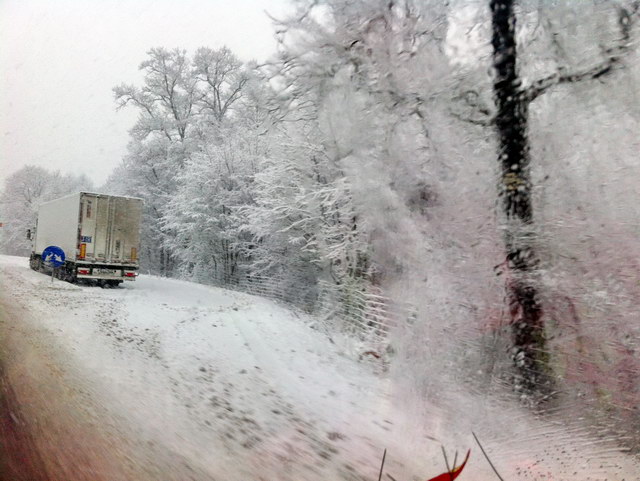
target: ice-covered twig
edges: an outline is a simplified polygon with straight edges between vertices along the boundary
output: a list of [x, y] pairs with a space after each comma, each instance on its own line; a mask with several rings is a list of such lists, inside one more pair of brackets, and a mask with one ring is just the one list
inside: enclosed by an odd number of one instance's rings
[[[451, 472], [451, 470], [450, 466], [448, 462], [448, 458], [444, 446], [441, 446], [442, 451], [446, 466], [447, 470], [447, 474]], [[455, 467], [455, 464], [454, 465]]]
[[498, 472], [497, 470], [488, 456], [478, 438], [474, 432], [472, 432], [472, 434], [475, 440], [489, 464], [496, 475], [501, 481], [505, 481], [504, 480]]
[[381, 481], [382, 476], [383, 472], [384, 465], [386, 457], [386, 453], [387, 451], [385, 447], [379, 473], [378, 481]]

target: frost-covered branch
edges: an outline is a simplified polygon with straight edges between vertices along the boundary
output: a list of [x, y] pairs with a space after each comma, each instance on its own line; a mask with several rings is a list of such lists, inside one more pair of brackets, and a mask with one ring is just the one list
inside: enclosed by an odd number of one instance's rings
[[617, 22], [620, 33], [620, 39], [618, 44], [604, 50], [604, 60], [593, 66], [575, 72], [565, 73], [563, 69], [556, 73], [534, 82], [523, 90], [521, 94], [526, 101], [531, 102], [556, 85], [576, 83], [591, 80], [597, 80], [614, 72], [616, 68], [622, 67], [622, 61], [631, 49], [631, 28], [637, 20], [640, 9], [640, 2], [634, 1], [628, 7], [618, 6], [617, 11]]

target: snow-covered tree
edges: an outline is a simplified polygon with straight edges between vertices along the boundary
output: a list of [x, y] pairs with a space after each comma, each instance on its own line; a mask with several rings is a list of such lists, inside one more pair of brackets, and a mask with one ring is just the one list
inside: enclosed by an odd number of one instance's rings
[[242, 96], [244, 87], [250, 77], [239, 59], [226, 47], [215, 50], [210, 48], [202, 47], [196, 51], [193, 61], [193, 73], [196, 79], [200, 84], [201, 94], [198, 100], [200, 113], [215, 123], [220, 123], [224, 119], [228, 112]]
[[[441, 392], [440, 380], [463, 373], [465, 362], [474, 363], [484, 341], [490, 344], [489, 378], [509, 370], [507, 365], [494, 363], [498, 346], [514, 356], [518, 385], [525, 390], [539, 389], [544, 376], [573, 380], [594, 397], [610, 396], [619, 413], [630, 407], [630, 394], [638, 389], [630, 380], [639, 369], [634, 358], [638, 325], [633, 319], [639, 287], [633, 281], [634, 225], [638, 224], [635, 150], [638, 115], [637, 76], [638, 1], [536, 4], [524, 2], [348, 2], [336, 1], [300, 2], [298, 14], [280, 23], [281, 51], [271, 71], [273, 84], [279, 89], [277, 116], [284, 123], [313, 125], [320, 150], [349, 186], [355, 212], [381, 283], [393, 299], [417, 304], [417, 322], [397, 330], [400, 366], [411, 370], [430, 394]], [[589, 348], [600, 335], [613, 345], [602, 360]], [[428, 363], [433, 371], [448, 373], [431, 377], [417, 370]], [[507, 345], [491, 340], [504, 331]], [[416, 354], [422, 350], [424, 364], [416, 363]], [[472, 344], [477, 350], [454, 347]], [[461, 342], [449, 342], [452, 332]], [[611, 320], [598, 326], [603, 316]]]
[[178, 177], [184, 166], [188, 144], [181, 142], [173, 142], [163, 136], [154, 136], [141, 143], [133, 139], [129, 146], [129, 152], [123, 161], [123, 169], [126, 173], [122, 184], [126, 194], [144, 198], [144, 207], [141, 240], [141, 262], [148, 271], [163, 275], [171, 275], [176, 265], [169, 248], [171, 232], [163, 231], [161, 227], [168, 204], [174, 196], [178, 188]]
[[161, 224], [163, 229], [168, 229], [175, 233], [168, 246], [179, 261], [181, 275], [206, 283], [230, 283], [237, 280], [243, 266], [239, 265], [243, 244], [249, 238], [240, 231], [243, 223], [241, 212], [243, 207], [252, 203], [253, 195], [252, 186], [256, 168], [265, 150], [255, 132], [239, 130], [233, 126], [218, 130], [219, 142], [203, 144], [200, 150], [191, 155], [182, 172], [176, 179], [179, 185], [175, 194], [169, 202]]
[[121, 85], [113, 89], [119, 109], [131, 104], [140, 110], [140, 117], [131, 133], [136, 137], [142, 140], [153, 133], [159, 133], [171, 141], [176, 140], [184, 141], [193, 118], [195, 103], [200, 94], [196, 86], [197, 82], [192, 74], [191, 62], [184, 50], [176, 49], [169, 51], [163, 48], [152, 48], [148, 53], [148, 59], [142, 62], [138, 68], [144, 72], [144, 86], [140, 88], [130, 85]]
[[176, 49], [153, 48], [148, 53], [148, 59], [139, 65], [144, 74], [144, 86], [123, 85], [113, 88], [118, 108], [133, 106], [141, 112], [138, 121], [131, 131], [132, 138], [124, 164], [127, 180], [123, 180], [127, 194], [140, 196], [145, 199], [145, 218], [141, 259], [148, 270], [170, 276], [179, 263], [173, 256], [178, 234], [169, 227], [173, 223], [165, 221], [165, 215], [170, 215], [170, 203], [174, 201], [182, 178], [186, 179], [185, 167], [191, 155], [202, 152], [203, 146], [219, 140], [223, 120], [240, 97], [247, 79], [242, 65], [228, 49], [224, 47], [218, 50], [200, 48], [191, 59], [184, 50]]

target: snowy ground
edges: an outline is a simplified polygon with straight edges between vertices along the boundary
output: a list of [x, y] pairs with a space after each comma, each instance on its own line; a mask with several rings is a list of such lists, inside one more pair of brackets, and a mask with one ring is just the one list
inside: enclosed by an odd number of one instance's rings
[[[82, 382], [104, 406], [124, 420], [139, 439], [160, 443], [189, 460], [193, 467], [222, 479], [324, 479], [373, 479], [383, 450], [392, 440], [396, 421], [388, 401], [387, 381], [376, 373], [376, 365], [363, 365], [342, 354], [326, 337], [306, 326], [311, 320], [265, 299], [192, 283], [142, 276], [118, 290], [68, 284], [29, 270], [25, 258], [1, 257], [2, 287], [16, 305], [26, 310], [53, 334], [74, 365], [81, 367]], [[412, 468], [390, 460], [389, 466], [402, 475]]]
[[[313, 320], [262, 298], [191, 283], [145, 276], [116, 290], [72, 285], [29, 270], [26, 259], [0, 256], [2, 299], [49, 336], [77, 385], [93, 399], [97, 418], [131, 440], [138, 451], [154, 445], [184, 461], [194, 480], [375, 480], [383, 448], [390, 450], [385, 469], [399, 481], [424, 480], [443, 472], [439, 445], [398, 404], [393, 382], [375, 363], [362, 363], [310, 326]], [[490, 419], [480, 419], [477, 425], [492, 425], [505, 436], [498, 449], [516, 451], [518, 440], [509, 437], [507, 429], [518, 431], [525, 441], [523, 452], [532, 453], [526, 473], [519, 471], [519, 459], [496, 458], [508, 479], [560, 480], [565, 479], [631, 481], [638, 465], [633, 459], [616, 455], [603, 467], [600, 458], [571, 448], [572, 432], [555, 424], [554, 444], [544, 440], [551, 428], [524, 418], [522, 412], [496, 409], [498, 416], [513, 427], [503, 429]], [[473, 479], [479, 481], [496, 479], [475, 447], [468, 465], [460, 480]], [[559, 438], [576, 461], [543, 451], [557, 445]]]

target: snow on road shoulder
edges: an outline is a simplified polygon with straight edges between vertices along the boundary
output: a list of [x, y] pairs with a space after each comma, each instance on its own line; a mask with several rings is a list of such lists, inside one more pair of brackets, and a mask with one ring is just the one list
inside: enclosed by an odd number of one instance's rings
[[[163, 444], [212, 474], [230, 479], [248, 479], [260, 473], [266, 479], [372, 479], [383, 448], [398, 442], [402, 434], [394, 431], [394, 425], [404, 424], [392, 416], [386, 379], [344, 355], [324, 335], [308, 327], [312, 320], [263, 298], [187, 282], [144, 276], [115, 290], [68, 284], [29, 270], [26, 259], [1, 256], [4, 288], [24, 307], [36, 316], [43, 327], [52, 332], [74, 364], [80, 366], [90, 389], [107, 408], [126, 420], [142, 439]], [[394, 473], [407, 473], [412, 467], [396, 464]]]

